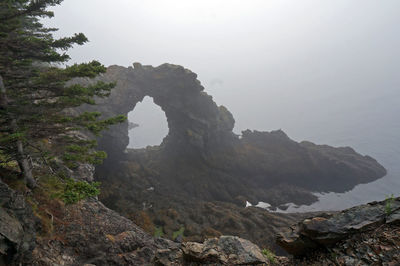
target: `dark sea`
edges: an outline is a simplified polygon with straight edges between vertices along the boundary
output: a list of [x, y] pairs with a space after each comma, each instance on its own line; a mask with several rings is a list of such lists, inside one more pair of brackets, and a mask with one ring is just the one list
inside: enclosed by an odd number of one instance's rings
[[348, 121], [345, 119], [339, 121], [336, 128], [314, 127], [309, 139], [320, 144], [324, 143], [334, 146], [352, 146], [358, 153], [370, 155], [386, 168], [387, 172], [386, 176], [371, 183], [357, 185], [353, 190], [343, 193], [316, 193], [320, 200], [310, 206], [297, 206], [290, 204], [287, 212], [297, 212], [327, 210], [339, 210], [376, 200], [383, 200], [392, 195], [396, 196], [400, 196], [400, 105], [399, 100], [400, 94], [396, 98], [388, 99], [380, 106], [372, 104], [368, 109], [357, 110], [357, 119]]
[[357, 93], [352, 94], [343, 92], [325, 97], [311, 98], [308, 103], [301, 99], [297, 106], [295, 98], [288, 100], [301, 115], [297, 115], [289, 109], [274, 113], [270, 120], [277, 124], [284, 122], [286, 129], [282, 128], [291, 138], [297, 141], [308, 140], [318, 144], [326, 144], [337, 147], [344, 146], [349, 146], [355, 149], [359, 154], [371, 156], [386, 168], [387, 172], [386, 176], [371, 183], [358, 185], [350, 191], [343, 193], [314, 193], [318, 196], [319, 201], [309, 206], [297, 206], [288, 203], [289, 208], [285, 212], [299, 212], [329, 210], [340, 210], [368, 202], [384, 200], [392, 195], [400, 197], [400, 88], [387, 88], [380, 91]]

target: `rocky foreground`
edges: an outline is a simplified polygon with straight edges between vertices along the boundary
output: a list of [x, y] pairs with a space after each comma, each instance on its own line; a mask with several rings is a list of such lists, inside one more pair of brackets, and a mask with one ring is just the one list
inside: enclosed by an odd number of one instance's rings
[[[48, 218], [36, 216], [38, 210], [33, 210], [20, 192], [16, 192], [4, 183], [0, 181], [0, 265], [152, 265], [400, 265], [400, 198], [358, 206], [335, 214], [323, 214], [305, 219], [278, 235], [277, 243], [294, 256], [278, 257], [247, 240], [232, 236], [223, 236], [208, 239], [202, 243], [192, 242], [175, 242], [162, 238], [155, 238], [146, 233], [132, 222], [106, 207], [96, 199], [85, 200], [77, 204], [65, 206], [62, 202], [42, 200], [41, 207], [47, 210]], [[31, 196], [36, 200], [41, 200], [35, 193]]]
[[400, 198], [392, 198], [384, 201], [371, 203], [354, 207], [335, 214], [326, 214], [306, 219], [293, 226], [287, 231], [279, 234], [277, 240], [278, 244], [291, 254], [294, 255], [294, 259], [288, 261], [287, 265], [400, 265]]

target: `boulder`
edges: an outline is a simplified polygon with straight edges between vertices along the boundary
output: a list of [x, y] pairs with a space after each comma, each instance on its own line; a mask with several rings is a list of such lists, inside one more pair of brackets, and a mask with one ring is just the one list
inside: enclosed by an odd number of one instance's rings
[[358, 206], [333, 214], [321, 215], [303, 220], [289, 230], [285, 232], [278, 234], [277, 239], [277, 243], [289, 253], [298, 256], [303, 256], [312, 251], [318, 248], [324, 248], [331, 247], [343, 239], [347, 239], [354, 235], [375, 229], [384, 224], [392, 224], [400, 222], [400, 198], [390, 199], [379, 202], [374, 202]]
[[151, 265], [156, 249], [172, 249], [177, 247], [177, 244], [169, 240], [163, 239], [155, 239], [141, 229], [128, 219], [121, 216], [117, 213], [107, 208], [96, 199], [88, 199], [73, 205], [67, 205], [54, 216], [54, 231], [50, 241], [45, 239], [38, 239], [38, 245], [34, 251], [34, 261], [33, 265], [82, 265], [86, 264], [101, 265]]
[[164, 249], [156, 251], [155, 259], [155, 263], [159, 265], [264, 265], [268, 264], [268, 260], [262, 253], [259, 247], [247, 240], [234, 236], [222, 236], [218, 238], [207, 239], [204, 243], [188, 242], [182, 243], [180, 249]]
[[32, 260], [31, 252], [35, 246], [35, 228], [34, 230], [35, 220], [31, 208], [25, 201], [23, 195], [13, 190], [0, 179], [0, 265], [3, 261], [6, 265], [17, 265], [22, 262], [29, 264]]

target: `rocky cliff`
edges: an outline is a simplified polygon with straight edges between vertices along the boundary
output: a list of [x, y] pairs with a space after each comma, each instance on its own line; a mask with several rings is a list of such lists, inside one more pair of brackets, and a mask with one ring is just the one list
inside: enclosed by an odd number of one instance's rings
[[[385, 175], [386, 171], [377, 161], [368, 156], [362, 156], [349, 147], [337, 148], [305, 142], [298, 143], [292, 140], [282, 131], [263, 132], [247, 130], [240, 136], [233, 133], [234, 119], [231, 113], [223, 106], [217, 106], [210, 96], [205, 92], [196, 74], [180, 66], [165, 64], [157, 67], [147, 66], [136, 63], [131, 67], [111, 66], [98, 80], [118, 82], [108, 99], [99, 99], [97, 106], [84, 106], [81, 110], [98, 110], [106, 116], [129, 113], [146, 96], [152, 97], [155, 104], [159, 105], [166, 115], [170, 131], [160, 146], [137, 150], [127, 150], [128, 138], [128, 123], [112, 127], [99, 141], [100, 149], [105, 149], [110, 156], [103, 165], [96, 168], [96, 176], [103, 184], [101, 199], [105, 204], [139, 223], [146, 224], [149, 232], [153, 232], [158, 228], [163, 228], [163, 232], [170, 236], [182, 227], [186, 229], [186, 236], [198, 240], [210, 235], [202, 231], [213, 232], [212, 237], [221, 234], [236, 234], [247, 237], [244, 232], [256, 231], [268, 225], [268, 218], [260, 219], [264, 222], [249, 221], [249, 217], [241, 213], [246, 201], [256, 204], [260, 201], [269, 203], [274, 207], [290, 202], [298, 204], [310, 204], [317, 199], [311, 192], [330, 191], [341, 192], [349, 190], [358, 184], [370, 182]], [[208, 202], [224, 210], [222, 215], [209, 214]], [[251, 240], [261, 244], [265, 244], [271, 240], [261, 240], [254, 236], [250, 236]], [[172, 218], [168, 218], [168, 210], [178, 213]], [[234, 221], [229, 223], [227, 217], [242, 217], [230, 219]], [[141, 215], [133, 214], [141, 211]]]
[[1, 169], [0, 177], [10, 183], [13, 188], [0, 180], [0, 265], [38, 265], [42, 266], [65, 265], [69, 266], [80, 265], [203, 265], [207, 264], [218, 265], [257, 265], [269, 262], [259, 247], [246, 240], [231, 236], [225, 236], [208, 240], [204, 243], [187, 242], [182, 244], [162, 238], [154, 238], [135, 225], [132, 221], [107, 208], [95, 198], [88, 199], [72, 205], [66, 205], [57, 198], [52, 198], [48, 192], [50, 187], [46, 187], [46, 191], [41, 190], [46, 186], [46, 181], [40, 181], [41, 188], [30, 191], [16, 179], [16, 173]]
[[[159, 105], [166, 115], [168, 123], [169, 132], [162, 144], [163, 148], [180, 155], [187, 154], [202, 154], [236, 138], [232, 132], [234, 121], [232, 114], [223, 106], [218, 107], [208, 94], [204, 92], [204, 88], [197, 79], [196, 74], [180, 66], [168, 64], [164, 64], [156, 68], [135, 63], [133, 68], [126, 68], [118, 66], [109, 67], [107, 73], [97, 79], [112, 82], [117, 82], [117, 86], [113, 91], [110, 97], [103, 99], [98, 99], [96, 106], [84, 106], [82, 110], [97, 110], [106, 116], [112, 116], [116, 114], [126, 114], [134, 109], [137, 103], [142, 101], [145, 96], [149, 96], [153, 98], [155, 104]], [[128, 122], [110, 129], [100, 140], [100, 146], [109, 152], [111, 159], [119, 158], [119, 154], [125, 150], [129, 142], [128, 133]], [[83, 83], [92, 81], [79, 81]]]
[[[103, 174], [106, 170], [121, 169], [121, 162], [140, 164], [142, 168], [148, 168], [160, 174], [151, 180], [143, 176], [146, 182], [161, 182], [164, 190], [173, 187], [177, 191], [208, 200], [232, 201], [236, 196], [242, 196], [254, 203], [265, 201], [275, 204], [287, 202], [288, 198], [280, 200], [271, 195], [269, 189], [277, 185], [290, 186], [289, 193], [297, 188], [299, 193], [306, 191], [330, 191], [341, 192], [351, 189], [357, 184], [370, 182], [385, 175], [385, 169], [370, 156], [362, 156], [349, 147], [335, 148], [324, 145], [316, 145], [310, 142], [298, 143], [292, 140], [282, 131], [262, 132], [245, 130], [241, 138], [233, 133], [234, 121], [232, 114], [223, 106], [217, 106], [210, 96], [205, 92], [196, 74], [180, 66], [165, 64], [158, 67], [145, 66], [135, 62], [133, 69], [116, 66], [109, 67], [107, 73], [97, 79], [117, 82], [117, 86], [107, 99], [98, 99], [96, 106], [84, 106], [82, 110], [98, 110], [107, 117], [119, 114], [127, 114], [146, 96], [152, 97], [165, 113], [168, 121], [169, 132], [159, 147], [146, 150], [129, 150], [127, 156], [126, 149], [129, 142], [128, 133], [128, 123], [115, 126], [100, 139], [100, 148], [106, 150], [110, 157], [97, 173], [103, 179], [114, 179]], [[310, 197], [305, 196], [302, 203], [309, 203]]]

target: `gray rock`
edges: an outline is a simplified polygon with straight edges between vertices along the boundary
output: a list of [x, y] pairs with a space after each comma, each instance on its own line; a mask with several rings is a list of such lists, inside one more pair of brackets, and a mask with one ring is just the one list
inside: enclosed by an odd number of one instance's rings
[[177, 247], [177, 244], [165, 239], [155, 239], [150, 236], [128, 219], [107, 208], [96, 199], [85, 200], [73, 205], [66, 205], [60, 214], [62, 216], [55, 216], [54, 234], [58, 236], [63, 236], [63, 242], [56, 238], [50, 241], [46, 240], [38, 240], [38, 244], [34, 253], [35, 265], [81, 265], [85, 264], [104, 265], [147, 265], [151, 264], [157, 249], [173, 249]]
[[266, 257], [262, 253], [259, 247], [247, 240], [234, 236], [220, 236], [222, 237], [209, 239], [203, 243], [189, 242], [184, 242], [180, 249], [162, 249], [157, 251], [155, 257], [155, 263], [159, 265], [254, 265], [267, 264], [268, 262]]
[[311, 250], [314, 250], [319, 247], [328, 247], [332, 246], [342, 239], [348, 239], [350, 236], [370, 230], [386, 223], [396, 223], [400, 222], [400, 198], [396, 198], [391, 202], [390, 215], [388, 212], [387, 205], [388, 201], [374, 202], [354, 207], [332, 215], [323, 215], [303, 220], [288, 231], [281, 233], [277, 236], [277, 243], [289, 253], [298, 256], [304, 255]]
[[32, 258], [31, 253], [35, 245], [35, 231], [34, 227], [35, 221], [30, 207], [25, 203], [24, 196], [14, 191], [0, 180], [0, 262], [3, 260], [6, 265], [17, 265], [22, 262], [27, 263], [31, 262]]
[[[112, 91], [110, 96], [105, 99], [96, 99], [97, 106], [83, 106], [80, 110], [94, 110], [99, 111], [106, 117], [130, 112], [146, 96], [152, 97], [155, 104], [159, 105], [165, 113], [168, 120], [169, 133], [162, 143], [168, 149], [181, 152], [203, 151], [218, 144], [234, 138], [232, 130], [234, 126], [234, 120], [232, 114], [224, 107], [218, 107], [206, 92], [201, 84], [197, 79], [197, 75], [189, 70], [177, 65], [169, 64], [164, 64], [157, 67], [145, 66], [135, 62], [134, 68], [126, 68], [118, 66], [110, 66], [106, 74], [98, 79], [105, 81], [117, 81], [117, 86]], [[125, 149], [129, 142], [128, 130], [136, 126], [127, 122], [113, 126], [109, 130], [103, 133], [103, 137], [99, 141], [99, 146], [107, 151], [109, 158], [117, 157]], [[89, 82], [86, 80], [77, 80], [76, 82]]]
[[[0, 235], [5, 240], [3, 241], [8, 241], [17, 246], [21, 240], [23, 235], [23, 230], [22, 226], [16, 218], [14, 218], [7, 214], [7, 212], [3, 209], [1, 209], [0, 216]], [[4, 253], [2, 254], [7, 253], [5, 249], [0, 252]]]

